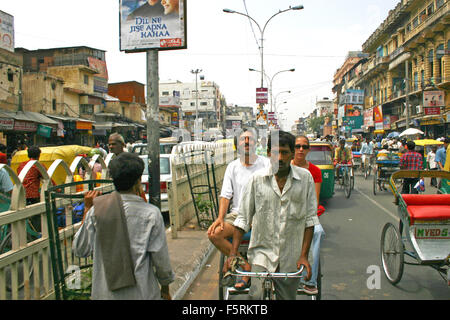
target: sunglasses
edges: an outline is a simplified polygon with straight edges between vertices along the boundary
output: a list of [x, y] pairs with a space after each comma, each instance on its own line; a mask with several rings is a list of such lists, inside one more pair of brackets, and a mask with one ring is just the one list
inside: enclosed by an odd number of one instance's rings
[[311, 147], [308, 145], [303, 145], [297, 144], [296, 146], [295, 144], [295, 149], [298, 149], [302, 148], [303, 150], [307, 150]]

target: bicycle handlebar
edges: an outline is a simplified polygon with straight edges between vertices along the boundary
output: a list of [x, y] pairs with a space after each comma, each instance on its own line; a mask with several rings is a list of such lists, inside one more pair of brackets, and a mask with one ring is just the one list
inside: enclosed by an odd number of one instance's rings
[[236, 270], [236, 274], [231, 274], [234, 276], [241, 276], [256, 277], [260, 277], [269, 278], [267, 277], [274, 278], [299, 278], [304, 277], [300, 275], [303, 271], [305, 267], [303, 266], [305, 265], [301, 265], [300, 269], [298, 271], [291, 273], [281, 273], [261, 272], [250, 272], [238, 270]]

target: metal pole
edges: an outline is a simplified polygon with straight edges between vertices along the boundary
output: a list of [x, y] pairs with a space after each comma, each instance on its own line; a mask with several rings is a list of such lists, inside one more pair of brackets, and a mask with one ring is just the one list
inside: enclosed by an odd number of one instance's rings
[[406, 128], [407, 130], [410, 126], [410, 119], [409, 100], [409, 64], [408, 60], [406, 61], [405, 62], [405, 88], [406, 94], [405, 98], [406, 108]]
[[160, 152], [159, 141], [160, 137], [159, 124], [159, 54], [158, 50], [148, 50], [147, 53], [147, 137], [149, 180], [149, 202], [161, 209], [160, 180]]

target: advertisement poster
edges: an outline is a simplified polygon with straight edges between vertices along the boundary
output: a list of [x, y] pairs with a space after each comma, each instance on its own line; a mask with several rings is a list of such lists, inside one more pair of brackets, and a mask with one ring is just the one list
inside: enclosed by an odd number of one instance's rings
[[374, 118], [375, 123], [383, 123], [383, 119], [382, 106], [377, 106], [373, 108]]
[[263, 126], [267, 125], [267, 116], [263, 109], [259, 109], [259, 111], [257, 115], [256, 116], [256, 124], [259, 125]]
[[423, 94], [423, 105], [425, 108], [430, 107], [445, 107], [445, 95], [444, 91], [424, 91]]
[[120, 22], [120, 51], [134, 52], [145, 51], [150, 49], [169, 50], [187, 48], [186, 25], [186, 0], [119, 0]]
[[364, 125], [367, 127], [372, 127], [374, 126], [373, 109], [374, 108], [370, 108], [370, 109], [364, 111]]
[[345, 116], [349, 117], [358, 116], [356, 117], [362, 116], [362, 106], [356, 105], [346, 105], [345, 108]]
[[0, 10], [0, 48], [10, 51], [10, 52], [14, 52], [15, 43], [14, 42], [14, 17]]

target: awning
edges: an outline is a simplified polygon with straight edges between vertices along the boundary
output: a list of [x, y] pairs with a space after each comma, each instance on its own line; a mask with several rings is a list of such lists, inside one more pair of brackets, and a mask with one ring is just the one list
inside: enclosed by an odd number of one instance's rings
[[59, 120], [66, 121], [71, 121], [78, 122], [76, 121], [84, 122], [95, 123], [95, 121], [90, 120], [81, 118], [71, 117], [59, 115], [47, 115], [48, 117]]
[[94, 125], [95, 130], [111, 130], [113, 125], [113, 123], [111, 122], [96, 122]]
[[410, 58], [411, 54], [408, 52], [402, 54], [393, 60], [389, 65], [389, 70], [391, 70], [396, 67], [401, 63], [405, 61]]

